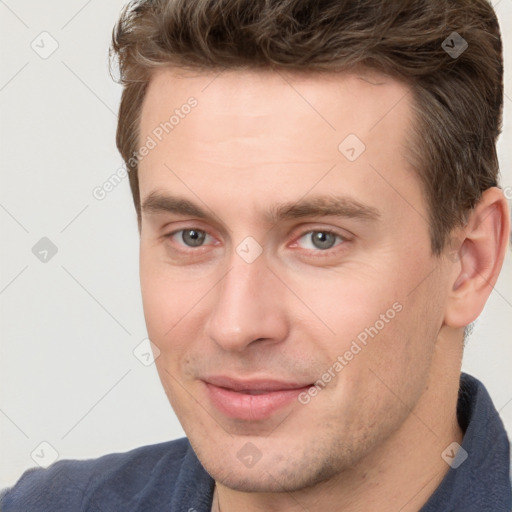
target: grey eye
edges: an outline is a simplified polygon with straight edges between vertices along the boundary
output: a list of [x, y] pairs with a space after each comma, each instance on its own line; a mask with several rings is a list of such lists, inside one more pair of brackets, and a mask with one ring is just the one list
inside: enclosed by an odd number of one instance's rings
[[314, 231], [310, 235], [313, 246], [318, 249], [329, 249], [333, 247], [336, 243], [337, 235], [328, 232], [318, 231]]
[[197, 247], [203, 244], [206, 237], [206, 232], [194, 229], [187, 229], [182, 231], [181, 237], [183, 242], [187, 245], [193, 247]]

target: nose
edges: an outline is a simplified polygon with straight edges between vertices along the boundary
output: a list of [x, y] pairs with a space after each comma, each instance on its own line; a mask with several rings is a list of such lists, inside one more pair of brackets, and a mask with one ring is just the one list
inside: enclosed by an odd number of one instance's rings
[[286, 338], [288, 333], [288, 324], [285, 312], [285, 299], [282, 285], [267, 265], [263, 256], [251, 263], [247, 263], [235, 254], [229, 271], [218, 285], [213, 298], [215, 305], [207, 322], [207, 330], [211, 340], [226, 351], [241, 352], [257, 341], [261, 343], [278, 343]]

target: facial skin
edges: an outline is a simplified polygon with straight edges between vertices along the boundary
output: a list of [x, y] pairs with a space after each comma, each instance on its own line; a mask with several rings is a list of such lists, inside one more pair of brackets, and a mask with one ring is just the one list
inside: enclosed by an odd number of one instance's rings
[[[206, 74], [165, 69], [154, 73], [143, 107], [139, 141], [143, 141], [192, 95], [198, 103], [140, 163], [141, 227], [140, 266], [144, 311], [150, 339], [161, 351], [156, 363], [165, 391], [200, 461], [217, 482], [216, 498], [223, 512], [246, 510], [284, 511], [332, 509], [332, 503], [343, 503], [343, 510], [419, 510], [449, 470], [440, 455], [451, 442], [463, 439], [455, 415], [464, 326], [479, 314], [491, 287], [480, 284], [479, 299], [467, 306], [477, 279], [471, 271], [463, 272], [466, 259], [431, 256], [427, 205], [406, 150], [413, 121], [409, 87], [389, 78], [368, 73], [304, 76], [279, 72], [234, 71]], [[213, 403], [204, 380], [223, 375], [237, 380], [270, 379], [311, 386], [330, 369], [332, 378], [306, 405], [295, 399], [261, 420], [230, 418]], [[328, 199], [344, 197], [344, 215], [315, 214], [303, 210], [300, 216], [270, 219], [268, 212], [307, 201], [326, 205]], [[378, 324], [377, 333], [337, 372], [333, 366], [363, 331]], [[356, 134], [367, 149], [352, 162], [337, 147], [350, 134]], [[160, 195], [187, 200], [208, 214], [204, 219], [192, 211], [167, 211]], [[251, 264], [244, 260], [241, 248], [254, 255], [254, 245], [245, 245], [251, 236], [264, 250]], [[485, 222], [499, 222], [506, 229], [502, 199], [490, 196], [500, 207]], [[246, 467], [242, 455], [262, 456], [252, 467]], [[366, 214], [354, 215], [354, 205], [366, 208]], [[488, 256], [500, 267], [500, 256]], [[182, 230], [197, 230], [184, 238]], [[399, 310], [390, 320], [392, 306]]]

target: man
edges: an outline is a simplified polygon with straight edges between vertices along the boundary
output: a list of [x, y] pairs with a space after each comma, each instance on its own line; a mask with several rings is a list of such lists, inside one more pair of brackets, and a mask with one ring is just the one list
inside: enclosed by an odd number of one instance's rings
[[157, 0], [129, 3], [114, 33], [113, 50], [119, 59], [123, 89], [116, 143], [128, 167], [140, 233], [140, 272], [145, 317], [161, 381], [188, 438], [88, 461], [59, 461], [49, 468], [28, 471], [3, 498], [2, 511], [323, 511], [511, 511], [509, 440], [484, 385], [460, 371], [466, 329], [481, 312], [499, 274], [507, 248], [510, 225], [506, 200], [498, 185], [498, 166], [495, 145], [500, 129], [503, 92], [501, 42], [496, 17], [486, 0], [329, 1]]

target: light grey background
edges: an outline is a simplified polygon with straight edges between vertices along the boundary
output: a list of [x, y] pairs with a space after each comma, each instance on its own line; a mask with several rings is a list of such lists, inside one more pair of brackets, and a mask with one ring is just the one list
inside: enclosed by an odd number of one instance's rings
[[[116, 115], [121, 89], [108, 75], [107, 54], [111, 31], [124, 1], [0, 0], [0, 46], [2, 53], [0, 72], [0, 113], [1, 159], [0, 217], [2, 238], [0, 286], [1, 329], [0, 366], [0, 488], [13, 484], [26, 468], [51, 462], [55, 458], [89, 458], [183, 436], [183, 432], [168, 403], [153, 366], [146, 366], [132, 353], [146, 336], [138, 278], [138, 238], [135, 216], [127, 179], [99, 202], [91, 193], [123, 164], [115, 146]], [[485, 382], [508, 428], [512, 433], [512, 348], [510, 332], [512, 312], [512, 259], [509, 252], [504, 270], [466, 350], [463, 368]], [[499, 145], [504, 187], [512, 200], [512, 22], [512, 1], [495, 1], [505, 42], [506, 70], [505, 128]], [[59, 251], [44, 264], [31, 251], [42, 237], [48, 237]], [[48, 57], [56, 43], [59, 47]]]

